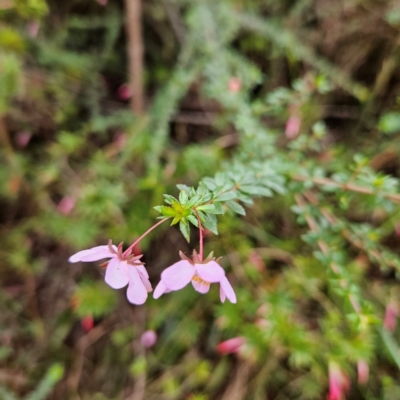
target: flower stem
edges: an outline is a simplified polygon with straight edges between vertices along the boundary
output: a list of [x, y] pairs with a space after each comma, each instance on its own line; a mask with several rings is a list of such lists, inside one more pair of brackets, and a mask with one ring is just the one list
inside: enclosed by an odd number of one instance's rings
[[123, 254], [125, 256], [129, 255], [130, 252], [134, 247], [137, 244], [148, 234], [157, 227], [170, 218], [171, 217], [168, 217], [163, 219], [154, 225], [150, 228], [143, 234], [130, 246], [127, 249]]
[[201, 263], [203, 260], [203, 227], [202, 227], [200, 218], [197, 210], [195, 208], [194, 211], [196, 215], [198, 220], [200, 237], [199, 242], [199, 256]]

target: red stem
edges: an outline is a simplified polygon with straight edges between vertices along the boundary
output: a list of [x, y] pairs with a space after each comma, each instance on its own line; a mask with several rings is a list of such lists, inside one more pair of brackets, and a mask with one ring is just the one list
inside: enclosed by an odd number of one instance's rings
[[123, 254], [123, 256], [125, 256], [129, 255], [129, 253], [134, 247], [137, 243], [138, 243], [149, 233], [164, 222], [170, 218], [168, 217], [163, 219], [154, 225], [150, 228], [143, 234], [130, 246], [128, 248]]
[[200, 218], [198, 213], [196, 209], [194, 209], [196, 215], [198, 220], [200, 236], [199, 252], [199, 256], [201, 263], [203, 260], [203, 227], [202, 227]]

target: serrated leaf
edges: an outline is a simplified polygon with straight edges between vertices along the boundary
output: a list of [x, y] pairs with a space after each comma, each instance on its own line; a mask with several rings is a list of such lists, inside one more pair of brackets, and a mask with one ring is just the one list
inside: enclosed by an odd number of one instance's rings
[[165, 198], [165, 202], [172, 205], [173, 204], [178, 201], [177, 200], [177, 199], [172, 196], [167, 194], [163, 194], [164, 198]]
[[226, 204], [232, 211], [236, 213], [244, 216], [245, 215], [246, 215], [245, 209], [238, 203], [234, 201], [228, 201]]
[[175, 216], [175, 217], [171, 223], [170, 227], [171, 226], [175, 225], [179, 222], [181, 222], [182, 218], [182, 216], [180, 215], [179, 215]]
[[188, 209], [193, 207], [199, 204], [202, 204], [200, 203], [201, 199], [201, 196], [197, 195], [196, 195], [190, 199], [185, 205], [185, 208]]
[[192, 224], [198, 228], [198, 222], [197, 218], [193, 215], [189, 215], [186, 219], [190, 221]]
[[217, 224], [217, 220], [215, 215], [213, 214], [206, 214], [202, 213], [202, 220], [204, 227], [212, 232], [217, 235], [218, 235]]
[[185, 224], [183, 221], [180, 221], [179, 227], [181, 232], [189, 244], [190, 240], [190, 227], [188, 223]]
[[215, 199], [220, 202], [224, 202], [232, 200], [238, 197], [238, 195], [237, 193], [233, 191], [228, 191], [230, 192], [221, 193], [223, 194], [218, 195]]
[[179, 202], [183, 205], [185, 205], [187, 203], [188, 199], [188, 195], [186, 191], [184, 190], [182, 190], [179, 195]]

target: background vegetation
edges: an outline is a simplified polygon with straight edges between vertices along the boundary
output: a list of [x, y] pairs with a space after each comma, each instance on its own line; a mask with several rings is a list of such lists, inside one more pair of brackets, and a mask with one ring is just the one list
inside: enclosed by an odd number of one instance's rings
[[[276, 399], [400, 399], [400, 333], [396, 326], [400, 295], [398, 283], [400, 222], [399, 158], [400, 110], [399, 102], [400, 6], [397, 1], [347, 0], [216, 0], [145, 0], [142, 5], [143, 38], [134, 43], [128, 33], [132, 23], [122, 0], [0, 0], [0, 303], [0, 399], [15, 399], [139, 399]], [[209, 223], [204, 250], [223, 257], [221, 262], [238, 295], [238, 304], [221, 303], [215, 287], [205, 297], [188, 288], [137, 307], [127, 303], [124, 290], [114, 291], [103, 282], [103, 270], [94, 264], [67, 264], [70, 254], [112, 240], [129, 245], [155, 222], [164, 193], [179, 197], [177, 184], [198, 187], [199, 183], [215, 193], [218, 187], [237, 185], [237, 195], [221, 205], [225, 215], [218, 215], [218, 237], [214, 220]], [[198, 231], [192, 228], [189, 245], [177, 227], [162, 226], [140, 243], [153, 286], [158, 282], [161, 271], [179, 259], [178, 250], [188, 254], [197, 247]], [[144, 50], [143, 91], [132, 74], [132, 55], [128, 50], [140, 44]], [[244, 337], [244, 342], [234, 354], [222, 354], [218, 344], [233, 337]], [[146, 330], [154, 330], [159, 337], [154, 347], [146, 349], [139, 339]]]

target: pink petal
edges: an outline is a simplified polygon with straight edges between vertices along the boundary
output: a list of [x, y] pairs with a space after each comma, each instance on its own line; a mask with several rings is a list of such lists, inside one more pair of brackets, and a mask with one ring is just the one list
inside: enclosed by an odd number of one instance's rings
[[[68, 260], [71, 263], [75, 263], [80, 261], [85, 262], [97, 261], [106, 258], [112, 258], [116, 256], [110, 252], [108, 245], [102, 245], [104, 246], [99, 246], [89, 249], [81, 251], [71, 256]], [[113, 245], [113, 249], [117, 252], [117, 247]]]
[[145, 303], [148, 296], [146, 288], [141, 279], [138, 270], [132, 266], [128, 266], [129, 281], [129, 285], [127, 291], [127, 298], [130, 303], [139, 305]]
[[195, 269], [187, 260], [183, 260], [174, 264], [163, 271], [161, 275], [161, 279], [166, 287], [170, 290], [179, 290], [186, 286], [190, 282], [192, 278], [195, 273]]
[[154, 346], [157, 341], [157, 333], [152, 330], [148, 330], [141, 335], [141, 343], [145, 348], [149, 348], [153, 346]]
[[139, 275], [141, 279], [141, 280], [147, 291], [147, 292], [151, 292], [153, 290], [150, 282], [148, 278], [144, 277], [140, 274], [140, 273], [139, 271]]
[[167, 288], [166, 287], [161, 280], [158, 285], [156, 287], [154, 291], [153, 296], [154, 299], [158, 299], [163, 294], [167, 292]]
[[220, 285], [220, 299], [222, 303], [224, 303], [226, 299], [226, 297], [225, 293], [222, 288], [222, 285]]
[[110, 286], [115, 289], [119, 289], [124, 287], [128, 284], [129, 280], [128, 273], [128, 266], [126, 262], [122, 262], [116, 258], [113, 258], [109, 263], [106, 270], [105, 277], [105, 282]]
[[145, 265], [139, 265], [135, 267], [137, 268], [139, 273], [141, 276], [146, 278], [149, 279], [149, 276], [147, 271], [145, 267], [143, 266]]
[[219, 264], [214, 261], [211, 261], [206, 264], [195, 264], [195, 267], [198, 274], [204, 281], [215, 283], [216, 282], [220, 282], [221, 280], [225, 275], [225, 273], [223, 269]]
[[203, 294], [207, 293], [208, 292], [210, 288], [210, 284], [205, 282], [200, 282], [196, 280], [192, 280], [192, 284], [195, 290]]
[[225, 296], [229, 299], [231, 303], [236, 303], [237, 301], [235, 293], [231, 285], [226, 277], [223, 277], [220, 282], [220, 293], [221, 301], [224, 302], [225, 298]]

